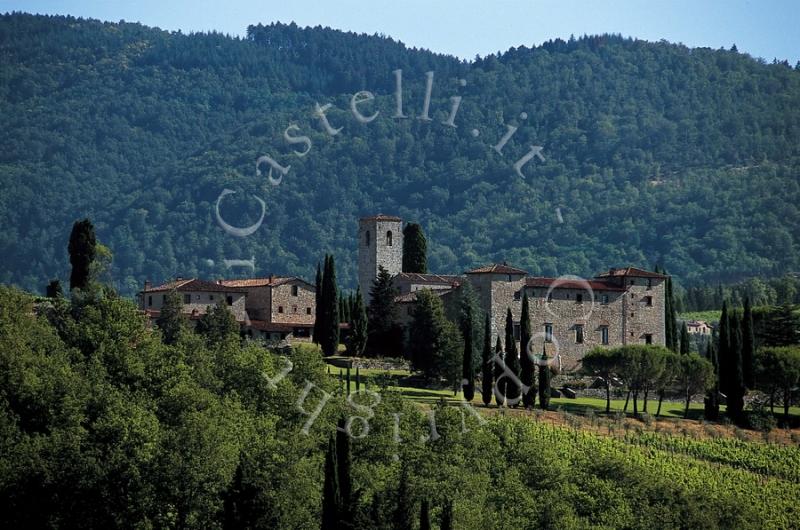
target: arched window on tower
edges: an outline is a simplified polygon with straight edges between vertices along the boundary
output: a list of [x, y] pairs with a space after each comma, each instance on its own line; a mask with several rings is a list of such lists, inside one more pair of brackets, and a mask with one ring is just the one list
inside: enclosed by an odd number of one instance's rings
[[370, 233], [371, 232], [367, 231], [365, 233], [365, 246], [367, 246], [367, 248], [370, 244]]
[[388, 246], [392, 246], [392, 233], [391, 231], [387, 231], [386, 236], [386, 245]]

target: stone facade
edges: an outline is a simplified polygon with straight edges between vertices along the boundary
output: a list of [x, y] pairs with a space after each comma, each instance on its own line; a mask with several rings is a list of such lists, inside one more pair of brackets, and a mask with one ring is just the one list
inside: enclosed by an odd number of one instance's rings
[[313, 324], [315, 320], [315, 287], [302, 280], [295, 278], [272, 287], [271, 306], [271, 322], [278, 323], [290, 323]]
[[[529, 277], [527, 272], [505, 264], [496, 264], [468, 271], [463, 276], [401, 273], [402, 257], [402, 242], [391, 247], [375, 246], [374, 233], [401, 232], [402, 222], [399, 218], [380, 215], [359, 220], [359, 283], [363, 293], [368, 293], [380, 265], [393, 274], [393, 281], [398, 290], [399, 318], [402, 324], [408, 324], [418, 289], [433, 289], [441, 296], [446, 305], [459, 297], [452, 296], [466, 280], [474, 287], [482, 310], [489, 313], [492, 332], [492, 346], [499, 335], [505, 341], [505, 324], [507, 309], [511, 309], [515, 330], [515, 337], [519, 340], [522, 298], [528, 294], [533, 338], [530, 347], [532, 353], [539, 354], [544, 348], [550, 357], [557, 357], [563, 370], [577, 369], [582, 356], [596, 346], [611, 347], [629, 344], [665, 344], [665, 276], [636, 268], [612, 269], [591, 279]], [[518, 341], [518, 352], [522, 350]]]
[[393, 277], [402, 272], [403, 235], [402, 230], [402, 220], [397, 217], [379, 214], [375, 216], [362, 218], [359, 221], [358, 238], [358, 282], [366, 304], [370, 302], [370, 293], [373, 281], [378, 276], [379, 266], [383, 266]]
[[212, 307], [221, 301], [225, 301], [237, 320], [242, 322], [245, 318], [246, 302], [246, 294], [242, 289], [228, 287], [214, 283], [193, 279], [179, 279], [157, 287], [150, 287], [147, 282], [143, 291], [139, 293], [139, 307], [155, 318], [157, 318], [169, 292], [174, 289], [181, 297], [183, 304], [183, 312], [192, 317], [199, 317], [203, 315]]

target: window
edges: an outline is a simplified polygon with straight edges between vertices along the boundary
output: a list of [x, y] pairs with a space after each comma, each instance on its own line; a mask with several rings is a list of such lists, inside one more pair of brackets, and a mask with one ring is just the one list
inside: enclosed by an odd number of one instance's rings
[[370, 233], [371, 232], [367, 231], [365, 233], [365, 246], [369, 247], [370, 245]]
[[166, 295], [162, 295], [162, 304], [166, 302], [167, 295], [166, 297]]
[[630, 314], [631, 319], [632, 318], [634, 317], [634, 313], [632, 311]]
[[148, 306], [152, 306], [152, 295], [151, 295], [149, 296], [148, 297]]
[[311, 307], [307, 307], [306, 310], [306, 314], [310, 315], [311, 313]]
[[583, 301], [583, 295], [581, 294], [577, 294], [576, 297], [576, 303], [582, 303]]
[[608, 326], [602, 326], [600, 327], [601, 335], [601, 342], [604, 346], [609, 344], [609, 339]]
[[298, 287], [297, 285], [293, 285], [291, 288], [291, 292], [292, 296], [298, 296]]
[[233, 297], [231, 296], [227, 296], [226, 299], [228, 307], [233, 305]]
[[521, 291], [518, 291], [514, 293], [514, 300], [517, 301], [521, 299]]
[[386, 245], [388, 246], [392, 246], [393, 241], [392, 240], [392, 233], [391, 231], [387, 231], [386, 236]]
[[652, 306], [653, 304], [652, 296], [647, 296], [644, 298], [646, 306]]
[[601, 300], [602, 304], [607, 305], [609, 302], [609, 297], [607, 294], [603, 294], [602, 296], [601, 294]]
[[645, 343], [648, 344], [652, 344], [652, 334], [645, 334]]
[[631, 279], [630, 281], [630, 285], [634, 285], [635, 284], [635, 280]]
[[184, 297], [184, 303], [186, 304], [190, 304], [191, 302], [191, 295], [189, 294], [185, 294]]
[[583, 331], [583, 325], [576, 325], [575, 328], [575, 339], [576, 343], [581, 344], [584, 342]]
[[552, 324], [550, 323], [545, 323], [544, 327], [545, 331], [545, 342], [552, 342], [553, 338], [553, 333]]
[[283, 313], [283, 306], [278, 306], [278, 313]]
[[200, 294], [196, 294], [195, 298], [199, 301], [201, 299], [201, 295]]
[[292, 308], [292, 312], [296, 314], [297, 312], [297, 306], [293, 306]]
[[212, 301], [214, 300], [214, 295], [212, 294], [209, 295], [209, 300]]

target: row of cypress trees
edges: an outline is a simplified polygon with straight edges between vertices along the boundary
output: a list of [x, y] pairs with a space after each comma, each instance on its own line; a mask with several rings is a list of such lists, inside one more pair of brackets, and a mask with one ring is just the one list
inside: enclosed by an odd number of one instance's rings
[[320, 345], [325, 356], [333, 355], [337, 352], [339, 341], [339, 326], [340, 322], [339, 311], [339, 295], [336, 282], [335, 263], [333, 255], [325, 255], [323, 270], [318, 263], [315, 285], [316, 289], [316, 309], [313, 340]]
[[[514, 337], [513, 318], [510, 307], [507, 309], [505, 329], [505, 352], [499, 335], [495, 343], [494, 353], [502, 358], [507, 370], [513, 373], [522, 386], [529, 388], [525, 393], [515, 379], [504, 375], [504, 370], [501, 364], [493, 362], [493, 354], [491, 343], [491, 324], [488, 313], [485, 319], [484, 340], [481, 361], [481, 373], [482, 381], [481, 392], [484, 405], [489, 406], [494, 393], [496, 403], [501, 406], [508, 401], [516, 404], [521, 399], [524, 408], [532, 408], [535, 404], [536, 393], [535, 384], [535, 370], [536, 366], [528, 354], [527, 346], [532, 336], [528, 295], [524, 294], [522, 304], [520, 342], [521, 353], [517, 351], [516, 341]], [[551, 371], [546, 352], [543, 352], [541, 361], [538, 365], [538, 390], [541, 408], [547, 410], [549, 406]], [[470, 401], [473, 396], [471, 389], [474, 389], [473, 373], [468, 370], [467, 350], [465, 347], [464, 360], [464, 399]], [[495, 382], [503, 381], [495, 392]], [[466, 392], [469, 386], [471, 393]]]

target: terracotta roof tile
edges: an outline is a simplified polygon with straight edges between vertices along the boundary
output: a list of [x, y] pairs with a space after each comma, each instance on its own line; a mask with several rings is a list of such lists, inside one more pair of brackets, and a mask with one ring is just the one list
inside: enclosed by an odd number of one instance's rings
[[504, 263], [502, 264], [492, 264], [466, 271], [465, 274], [484, 274], [488, 273], [505, 274], [518, 274], [523, 275], [527, 274], [527, 271], [507, 265]]
[[463, 281], [463, 277], [452, 275], [424, 274], [420, 273], [398, 273], [395, 277], [403, 280], [407, 280], [413, 283], [427, 283], [444, 284], [459, 285]]
[[612, 268], [608, 271], [595, 276], [598, 278], [607, 277], [622, 277], [627, 276], [657, 278], [666, 278], [669, 276], [629, 266], [624, 268]]
[[227, 286], [223, 284], [198, 279], [194, 278], [177, 280], [141, 291], [143, 293], [162, 292], [176, 290], [180, 292], [187, 291], [231, 292], [245, 292], [245, 290], [232, 286]]
[[365, 220], [380, 221], [390, 221], [401, 222], [402, 220], [400, 217], [382, 214], [381, 213], [374, 215], [360, 218], [361, 221]]

